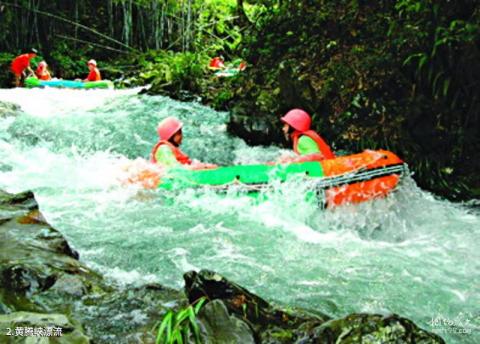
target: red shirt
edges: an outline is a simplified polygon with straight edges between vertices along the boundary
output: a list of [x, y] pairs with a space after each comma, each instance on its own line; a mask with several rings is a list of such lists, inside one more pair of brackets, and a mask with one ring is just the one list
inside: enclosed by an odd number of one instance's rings
[[224, 66], [224, 64], [220, 57], [216, 57], [212, 59], [211, 60], [209, 66], [212, 68], [223, 68]]
[[18, 56], [12, 61], [11, 65], [11, 69], [14, 74], [21, 75], [25, 69], [29, 67], [30, 65], [30, 61], [35, 55], [36, 54], [32, 54], [26, 53], [28, 54], [23, 54]]
[[94, 68], [94, 69], [90, 71], [87, 77], [87, 81], [101, 81], [101, 75], [98, 69], [99, 68]]

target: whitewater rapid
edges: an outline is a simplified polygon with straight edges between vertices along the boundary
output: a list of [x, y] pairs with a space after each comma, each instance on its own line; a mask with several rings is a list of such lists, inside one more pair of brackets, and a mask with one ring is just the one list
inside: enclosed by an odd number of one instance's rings
[[[325, 211], [306, 201], [301, 190], [306, 186], [294, 181], [276, 185], [266, 202], [257, 203], [247, 196], [188, 191], [173, 196], [159, 190], [147, 191], [119, 183], [123, 165], [139, 157], [147, 158], [156, 140], [156, 123], [171, 114], [185, 122], [182, 149], [195, 159], [220, 164], [269, 162], [284, 152], [277, 147], [251, 147], [226, 132], [228, 113], [215, 111], [197, 103], [181, 103], [165, 97], [138, 95], [138, 90], [103, 90], [14, 89], [0, 91], [0, 100], [18, 104], [24, 112], [14, 117], [0, 118], [0, 188], [12, 192], [33, 190], [47, 220], [64, 234], [86, 263], [94, 267], [119, 284], [127, 285], [154, 282], [178, 288], [183, 285], [182, 274], [188, 270], [205, 268], [217, 271], [269, 300], [320, 311], [337, 317], [352, 312], [393, 312], [412, 319], [428, 331], [435, 331], [449, 342], [480, 343], [480, 249], [480, 216], [475, 207], [448, 202], [418, 188], [412, 178], [407, 178], [399, 190], [386, 199]], [[440, 317], [460, 323], [469, 333], [455, 333], [452, 329], [437, 329], [431, 320]]]

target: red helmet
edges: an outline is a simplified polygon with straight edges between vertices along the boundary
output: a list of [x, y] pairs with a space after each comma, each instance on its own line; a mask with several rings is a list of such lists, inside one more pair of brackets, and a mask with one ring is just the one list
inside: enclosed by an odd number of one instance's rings
[[167, 141], [177, 132], [183, 127], [183, 123], [178, 120], [177, 118], [173, 117], [168, 117], [164, 119], [158, 124], [157, 131], [159, 136], [161, 140], [167, 140]]
[[292, 109], [284, 116], [280, 119], [285, 123], [286, 123], [292, 127], [296, 130], [302, 132], [304, 132], [310, 129], [311, 123], [311, 118], [309, 114], [303, 110], [299, 109]]

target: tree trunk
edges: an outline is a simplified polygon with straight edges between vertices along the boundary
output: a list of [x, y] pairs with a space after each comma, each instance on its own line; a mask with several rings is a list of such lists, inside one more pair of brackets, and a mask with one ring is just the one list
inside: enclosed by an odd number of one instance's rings
[[123, 2], [122, 1], [123, 13], [123, 42], [128, 46], [130, 46], [131, 42], [132, 26], [132, 0], [127, 0]]

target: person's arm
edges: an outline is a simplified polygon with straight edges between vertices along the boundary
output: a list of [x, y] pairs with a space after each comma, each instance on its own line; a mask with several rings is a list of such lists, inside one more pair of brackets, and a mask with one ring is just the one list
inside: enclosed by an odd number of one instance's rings
[[32, 76], [36, 76], [30, 65], [28, 66], [27, 66], [26, 70], [28, 70], [29, 74], [28, 73], [28, 77]]
[[218, 165], [210, 163], [205, 163], [194, 159], [190, 165], [186, 165], [186, 168], [192, 170], [193, 170], [214, 169], [219, 167]]
[[305, 155], [292, 157], [287, 157], [281, 158], [278, 162], [278, 163], [283, 164], [294, 163], [320, 161], [325, 159], [323, 155], [320, 153], [313, 153]]

